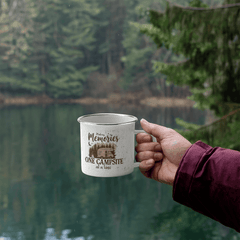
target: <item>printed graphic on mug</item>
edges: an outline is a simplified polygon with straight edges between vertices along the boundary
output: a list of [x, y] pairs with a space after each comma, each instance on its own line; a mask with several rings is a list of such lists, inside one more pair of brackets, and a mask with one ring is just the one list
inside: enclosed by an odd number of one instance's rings
[[89, 152], [88, 156], [85, 157], [85, 162], [90, 164], [94, 164], [97, 169], [108, 169], [110, 170], [112, 165], [118, 165], [123, 164], [123, 158], [117, 158], [116, 153], [117, 145], [116, 143], [120, 140], [119, 136], [115, 136], [111, 134], [93, 133], [88, 133], [88, 142]]

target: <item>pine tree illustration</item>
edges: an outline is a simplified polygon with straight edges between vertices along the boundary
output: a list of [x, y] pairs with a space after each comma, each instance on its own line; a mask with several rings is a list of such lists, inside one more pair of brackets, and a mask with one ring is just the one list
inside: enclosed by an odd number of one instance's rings
[[112, 151], [113, 157], [114, 158], [116, 158], [116, 151], [115, 153], [116, 145], [115, 144], [111, 144]]
[[116, 158], [116, 153], [114, 149], [113, 152], [113, 158]]
[[93, 152], [95, 159], [97, 156], [97, 149], [98, 151], [96, 144], [93, 146]]
[[89, 157], [93, 156], [92, 155], [92, 148], [89, 148]]

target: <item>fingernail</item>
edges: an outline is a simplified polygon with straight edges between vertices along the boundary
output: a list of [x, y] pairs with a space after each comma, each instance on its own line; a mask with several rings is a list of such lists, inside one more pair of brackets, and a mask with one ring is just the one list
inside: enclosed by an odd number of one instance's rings
[[146, 121], [143, 117], [140, 121], [140, 122], [144, 122], [147, 123], [147, 119]]
[[146, 161], [146, 165], [152, 165], [153, 162], [151, 158], [150, 160], [148, 160]]

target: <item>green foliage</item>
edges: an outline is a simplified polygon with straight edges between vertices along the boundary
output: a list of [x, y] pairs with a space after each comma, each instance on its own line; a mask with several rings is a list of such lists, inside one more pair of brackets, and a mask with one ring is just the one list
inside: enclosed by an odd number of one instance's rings
[[61, 72], [54, 66], [52, 69], [56, 71], [51, 73], [46, 74], [43, 79], [46, 84], [47, 85], [46, 90], [48, 94], [49, 95], [54, 98], [80, 97], [83, 92], [84, 88], [84, 86], [83, 85], [89, 73], [98, 69], [98, 67], [94, 67], [94, 66], [85, 68], [80, 70], [74, 69], [71, 71], [65, 71], [61, 76]]
[[39, 78], [37, 76], [33, 76], [30, 78], [25, 78], [20, 81], [14, 77], [2, 76], [0, 79], [0, 84], [6, 85], [4, 86], [7, 88], [12, 89], [12, 91], [19, 91], [23, 90], [27, 92], [30, 92], [35, 93], [43, 91], [44, 87], [42, 86], [44, 85], [39, 82]]
[[[146, 22], [145, 18], [145, 9], [155, 4], [159, 8], [163, 8], [163, 0], [158, 3], [151, 1], [145, 1], [139, 0], [134, 2], [126, 1], [125, 4], [128, 10], [128, 16], [125, 20], [124, 37], [122, 43], [125, 49], [125, 55], [120, 59], [124, 64], [124, 75], [122, 81], [119, 83], [122, 88], [126, 90], [130, 88], [135, 88], [133, 89], [141, 88], [151, 82], [153, 78], [161, 76], [161, 74], [156, 74], [149, 66], [151, 65], [151, 61], [157, 49], [153, 41], [149, 38], [147, 38], [141, 34], [136, 26], [138, 26], [139, 22]], [[145, 79], [144, 81], [141, 79]]]
[[0, 18], [0, 23], [1, 27], [0, 34], [0, 70], [1, 74], [0, 79], [0, 88], [8, 90], [15, 92], [26, 92], [37, 93], [43, 91], [44, 87], [40, 80], [38, 73], [37, 75], [38, 68], [37, 64], [28, 65], [29, 62], [28, 57], [29, 46], [27, 41], [30, 31], [32, 30], [31, 19], [33, 17], [34, 13], [31, 8], [31, 0], [21, 1], [18, 2], [19, 6], [17, 9], [14, 9], [10, 2], [3, 0]]
[[131, 85], [134, 80], [136, 76], [136, 72], [144, 72], [144, 69], [141, 67], [146, 63], [146, 59], [149, 59], [152, 55], [153, 51], [153, 47], [149, 47], [151, 46], [144, 48], [140, 49], [132, 48], [131, 49], [130, 53], [126, 56], [122, 57], [122, 61], [124, 62], [125, 66], [125, 70], [124, 81], [121, 86], [122, 86], [124, 90], [128, 89], [129, 85]]
[[183, 127], [187, 130], [196, 130], [200, 128], [201, 126], [202, 125], [192, 124], [194, 123], [189, 123], [179, 118], [176, 118], [175, 120], [178, 125]]
[[[88, 87], [87, 76], [92, 72], [97, 70], [101, 73], [110, 74], [112, 70], [123, 74], [116, 80], [123, 89], [140, 90], [151, 87], [165, 96], [166, 84], [186, 85], [191, 86], [193, 94], [192, 98], [197, 102], [196, 106], [203, 108], [210, 106], [214, 110], [217, 101], [221, 102], [224, 95], [224, 101], [237, 101], [239, 84], [233, 80], [229, 85], [230, 79], [238, 79], [239, 72], [237, 64], [239, 57], [238, 23], [237, 7], [226, 10], [222, 16], [220, 10], [195, 12], [167, 4], [164, 0], [158, 1], [153, 0], [149, 1], [138, 0], [134, 1], [102, 0], [84, 1], [72, 0], [68, 1], [42, 0], [37, 1], [27, 0], [18, 0], [18, 8], [12, 8], [12, 1], [2, 0], [2, 6], [0, 18], [1, 29], [0, 34], [0, 86], [1, 90], [17, 92], [22, 91], [33, 93], [46, 93], [50, 96], [59, 98], [72, 97], [79, 97]], [[207, 5], [197, 0], [188, 3], [193, 7], [207, 7]], [[187, 6], [188, 2], [184, 0], [175, 0], [171, 2]], [[205, 0], [206, 3], [216, 4], [223, 1], [211, 0]], [[230, 40], [228, 48], [222, 46], [227, 46], [226, 42]], [[161, 13], [166, 7], [166, 14]], [[224, 64], [229, 62], [232, 58], [232, 64]], [[233, 94], [228, 95], [232, 88]], [[228, 81], [224, 82], [226, 77], [228, 75]], [[165, 84], [166, 75], [168, 82]], [[206, 94], [206, 90], [210, 95]]]
[[165, 13], [152, 10], [148, 10], [150, 24], [143, 24], [138, 26], [141, 32], [151, 37], [156, 44], [158, 48], [164, 46], [177, 54], [182, 54], [186, 60], [179, 63], [167, 63], [155, 61], [153, 68], [157, 73], [159, 72], [166, 75], [168, 81], [180, 85], [186, 85], [190, 86], [192, 93], [191, 99], [197, 102], [196, 106], [202, 109], [207, 108], [213, 109], [218, 116], [222, 114], [218, 104], [225, 102], [231, 102], [240, 103], [239, 92], [240, 92], [239, 75], [240, 77], [239, 56], [240, 35], [239, 28], [240, 23], [239, 6], [221, 9], [207, 10], [208, 6], [199, 0], [195, 0], [190, 3], [190, 7], [200, 7], [204, 10], [186, 9], [188, 8], [168, 4]]
[[185, 123], [184, 121], [177, 119], [176, 123], [186, 128], [186, 130], [176, 130], [193, 144], [199, 140], [200, 140], [214, 147], [218, 146], [224, 148], [232, 149], [235, 150], [240, 151], [239, 137], [240, 131], [240, 109], [238, 109], [233, 111], [225, 116], [209, 125], [203, 126], [198, 126], [193, 124]]
[[34, 2], [30, 0], [27, 0], [26, 4], [23, 4], [24, 15], [21, 22], [17, 22], [14, 18], [10, 18], [11, 6], [4, 2], [4, 10], [0, 17], [0, 22], [5, 28], [3, 32], [0, 32], [1, 38], [0, 43], [3, 48], [0, 48], [1, 60], [1, 75], [0, 80], [1, 88], [8, 91], [18, 91], [22, 90], [29, 93], [44, 92], [50, 96], [55, 98], [80, 97], [84, 89], [84, 84], [90, 72], [98, 70], [98, 66], [91, 65], [86, 63], [86, 55], [95, 49], [94, 44], [96, 40], [94, 36], [99, 23], [93, 18], [102, 11], [102, 7], [98, 6], [97, 2], [92, 1], [91, 4], [84, 1], [71, 0], [67, 2], [62, 0], [58, 1], [51, 0]]
[[193, 0], [189, 2], [189, 6], [192, 7], [207, 8], [208, 8], [208, 5], [203, 3], [202, 1], [197, 0]]
[[95, 40], [94, 36], [96, 23], [92, 18], [101, 10], [94, 4], [90, 4], [85, 1], [80, 2], [75, 0], [67, 1], [69, 2], [61, 1], [56, 2], [49, 0], [36, 5], [38, 12], [37, 16], [34, 18], [35, 30], [30, 39], [32, 45], [39, 45], [39, 37], [43, 48], [32, 49], [31, 54], [33, 58], [37, 55], [42, 59], [37, 60], [41, 70], [41, 79], [44, 83], [47, 94], [55, 98], [78, 97], [82, 94], [84, 88], [83, 85], [89, 73], [90, 73], [98, 68], [97, 66], [87, 66], [84, 63], [84, 55], [83, 51], [90, 51], [94, 49], [94, 44]]

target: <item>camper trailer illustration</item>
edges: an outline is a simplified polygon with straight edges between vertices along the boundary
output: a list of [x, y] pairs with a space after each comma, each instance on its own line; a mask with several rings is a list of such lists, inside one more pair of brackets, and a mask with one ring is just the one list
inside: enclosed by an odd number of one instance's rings
[[103, 157], [104, 158], [114, 158], [114, 149], [112, 148], [101, 148], [97, 150], [97, 157], [99, 158]]
[[101, 158], [106, 158], [104, 159], [111, 158], [115, 158], [115, 153], [116, 145], [114, 144], [96, 144], [90, 148], [89, 151], [89, 155], [90, 157]]

